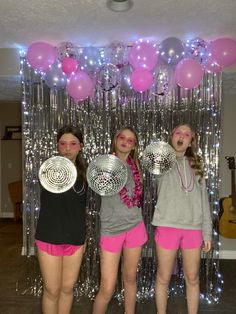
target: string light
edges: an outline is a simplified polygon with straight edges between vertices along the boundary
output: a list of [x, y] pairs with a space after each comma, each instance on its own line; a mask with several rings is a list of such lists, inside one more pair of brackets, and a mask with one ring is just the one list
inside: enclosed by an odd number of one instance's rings
[[[36, 172], [34, 161], [39, 164], [41, 156], [35, 160], [34, 153], [41, 150], [47, 154], [55, 152], [54, 136], [59, 123], [73, 118], [79, 121], [86, 121], [88, 107], [96, 104], [91, 119], [100, 126], [99, 122], [105, 123], [110, 119], [107, 115], [103, 121], [100, 115], [99, 101], [104, 101], [103, 113], [112, 114], [117, 110], [122, 113], [122, 119], [126, 118], [127, 112], [137, 110], [137, 103], [143, 110], [143, 123], [147, 120], [144, 115], [157, 106], [159, 110], [154, 112], [156, 120], [160, 118], [165, 125], [161, 132], [154, 124], [158, 121], [153, 121], [153, 130], [150, 121], [147, 125], [152, 135], [166, 137], [168, 134], [166, 125], [170, 125], [170, 121], [166, 122], [164, 117], [170, 110], [174, 116], [176, 108], [181, 105], [174, 97], [174, 86], [166, 92], [162, 108], [159, 99], [152, 92], [134, 96], [126, 95], [126, 107], [117, 108], [121, 97], [118, 91], [122, 86], [112, 89], [110, 95], [99, 87], [95, 99], [75, 107], [73, 101], [64, 95], [63, 109], [58, 109], [60, 104], [57, 91], [51, 91], [50, 96], [47, 118], [44, 111], [46, 106], [43, 85], [43, 72], [33, 70], [25, 59], [25, 54], [21, 53], [21, 67], [20, 72], [22, 80], [23, 133], [25, 138], [26, 168], [27, 189], [25, 206], [28, 226], [27, 231], [24, 237], [26, 245], [30, 245], [25, 250], [26, 254], [30, 254], [34, 232], [33, 227], [38, 214], [39, 206], [37, 202], [38, 194]], [[218, 220], [219, 205], [217, 201], [219, 186], [218, 160], [219, 140], [220, 104], [211, 100], [217, 98], [217, 90], [216, 86], [220, 87], [220, 80], [219, 75], [206, 74], [207, 78], [196, 91], [190, 91], [186, 98], [195, 101], [197, 110], [204, 112], [211, 122], [205, 126], [203, 136], [209, 139], [215, 136], [209, 155], [209, 142], [202, 141], [202, 153], [205, 163], [205, 171], [207, 175], [207, 183], [212, 209], [213, 222]], [[201, 293], [200, 297], [202, 302], [217, 303], [222, 291], [223, 279], [219, 269], [219, 250], [220, 244], [218, 231], [214, 228], [213, 234], [214, 251], [212, 255], [203, 255], [203, 265], [200, 272], [204, 272], [207, 266], [211, 275], [207, 292]], [[142, 286], [138, 295], [140, 300], [144, 298], [153, 298], [155, 294], [153, 284], [155, 277], [154, 265], [149, 274], [141, 269], [139, 274], [146, 274], [139, 279], [142, 285], [147, 284], [147, 287]], [[178, 282], [170, 288], [170, 295], [183, 295], [185, 289], [182, 269], [180, 267]], [[98, 67], [105, 66], [109, 63], [106, 54], [106, 47], [99, 48], [99, 58]], [[86, 282], [82, 287], [83, 292], [87, 290], [92, 297], [95, 293], [96, 283], [92, 291], [90, 290], [92, 282]], [[47, 129], [43, 129], [41, 124], [37, 131], [34, 130], [35, 115], [41, 119], [38, 123], [45, 123]], [[91, 134], [89, 145], [93, 149], [92, 154], [96, 154], [98, 148]], [[151, 211], [156, 197], [148, 199], [146, 204]], [[35, 99], [31, 98], [31, 88], [38, 88]], [[92, 206], [88, 212], [91, 217], [97, 216]], [[183, 103], [183, 111], [188, 112], [188, 106], [193, 104]], [[147, 255], [153, 258], [153, 249], [149, 247]], [[108, 138], [111, 125], [107, 127], [104, 137]], [[112, 95], [114, 102], [110, 102], [109, 96]], [[167, 72], [168, 65], [166, 65], [163, 72]], [[33, 82], [40, 83], [35, 87]], [[145, 144], [151, 139], [147, 137]], [[94, 243], [92, 238], [87, 241]], [[214, 262], [207, 264], [210, 259]], [[117, 297], [122, 299], [119, 292]], [[90, 61], [88, 65], [95, 65]], [[95, 113], [99, 115], [95, 119]], [[30, 221], [34, 216], [34, 222]], [[143, 142], [141, 148], [145, 147]], [[182, 114], [179, 109], [178, 114]], [[114, 119], [118, 119], [118, 114]], [[95, 244], [90, 246], [94, 248]]]

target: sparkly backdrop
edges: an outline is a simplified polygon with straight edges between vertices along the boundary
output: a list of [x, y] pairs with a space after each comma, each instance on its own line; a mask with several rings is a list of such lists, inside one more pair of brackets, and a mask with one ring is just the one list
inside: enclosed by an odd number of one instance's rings
[[[64, 89], [50, 89], [44, 82], [43, 77], [30, 68], [22, 56], [21, 61], [22, 89], [22, 117], [24, 153], [23, 157], [24, 163], [23, 179], [24, 185], [23, 222], [23, 247], [22, 252], [27, 258], [25, 293], [29, 292], [35, 295], [40, 295], [42, 287], [41, 277], [36, 266], [34, 239], [35, 229], [40, 208], [38, 170], [43, 161], [56, 153], [56, 134], [58, 129], [65, 124], [70, 123], [81, 126], [84, 132], [85, 145], [83, 151], [84, 155], [88, 162], [97, 155], [109, 152], [112, 137], [118, 129], [129, 124], [137, 131], [140, 141], [140, 158], [145, 147], [154, 139], [167, 140], [170, 130], [179, 123], [188, 122], [196, 129], [200, 136], [199, 143], [205, 165], [207, 184], [211, 205], [214, 229], [213, 234], [213, 250], [207, 254], [203, 253], [200, 272], [201, 278], [201, 296], [209, 303], [218, 301], [221, 289], [222, 279], [219, 270], [219, 238], [217, 230], [218, 222], [219, 147], [220, 133], [221, 83], [221, 74], [206, 73], [203, 80], [198, 88], [186, 91], [171, 83], [173, 74], [167, 66], [161, 66], [155, 75], [155, 83], [149, 91], [144, 93], [136, 93], [131, 90], [123, 78], [129, 71], [126, 65], [122, 71], [120, 81], [116, 84], [117, 76], [109, 64], [102, 71], [109, 74], [101, 76], [96, 85], [94, 96], [88, 100], [78, 103], [74, 102], [67, 94]], [[99, 255], [98, 246], [100, 197], [90, 190], [88, 194], [87, 211], [87, 246], [78, 283], [75, 289], [75, 294], [78, 300], [81, 295], [86, 295], [93, 299], [99, 287]], [[153, 228], [151, 223], [156, 197], [157, 177], [144, 171], [144, 195], [143, 214], [149, 236], [149, 240], [143, 249], [138, 271], [138, 301], [153, 298], [156, 267], [156, 261], [153, 237]], [[184, 290], [184, 283], [181, 265], [181, 257], [179, 254], [170, 288], [170, 293], [180, 295]], [[118, 278], [116, 293], [117, 300], [122, 301], [122, 282]]]

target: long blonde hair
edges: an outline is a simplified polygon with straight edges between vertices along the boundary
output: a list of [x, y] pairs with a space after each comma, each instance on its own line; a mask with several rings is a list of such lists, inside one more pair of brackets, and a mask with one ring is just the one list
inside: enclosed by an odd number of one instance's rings
[[169, 143], [172, 147], [172, 138], [174, 133], [176, 129], [182, 126], [187, 126], [191, 131], [192, 135], [191, 146], [189, 146], [186, 150], [185, 155], [188, 159], [190, 162], [190, 164], [196, 175], [197, 175], [200, 177], [199, 181], [200, 183], [204, 175], [203, 165], [203, 161], [200, 155], [197, 154], [198, 146], [198, 141], [196, 132], [195, 132], [190, 124], [186, 123], [183, 123], [178, 125], [172, 130], [171, 135], [169, 139]]

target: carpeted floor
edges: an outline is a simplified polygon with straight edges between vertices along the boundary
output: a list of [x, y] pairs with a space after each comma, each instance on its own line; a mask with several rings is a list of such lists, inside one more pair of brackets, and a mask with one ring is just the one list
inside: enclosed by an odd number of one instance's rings
[[[31, 278], [29, 273], [32, 269], [28, 268], [39, 268], [35, 257], [32, 264], [32, 258], [21, 256], [22, 236], [22, 223], [16, 223], [10, 219], [1, 219], [0, 222], [0, 314], [41, 314], [40, 303], [40, 297], [34, 296], [40, 290], [36, 288], [36, 283], [30, 282]], [[222, 293], [219, 304], [201, 304], [199, 313], [231, 314], [236, 313], [236, 260], [221, 260], [220, 263], [221, 272], [224, 278], [224, 284]], [[187, 314], [185, 299], [180, 297], [171, 297], [169, 301], [169, 314]], [[92, 302], [87, 297], [83, 297], [79, 302], [75, 302], [72, 310], [72, 314], [90, 314], [92, 311]], [[154, 300], [143, 303], [137, 303], [137, 314], [152, 314], [156, 313]], [[108, 314], [124, 314], [124, 309], [118, 304], [117, 300], [113, 300], [109, 305]]]

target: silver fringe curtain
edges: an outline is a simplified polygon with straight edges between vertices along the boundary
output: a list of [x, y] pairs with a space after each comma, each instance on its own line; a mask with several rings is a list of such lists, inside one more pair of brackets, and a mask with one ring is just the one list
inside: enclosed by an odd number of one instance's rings
[[[23, 224], [23, 255], [27, 256], [26, 291], [39, 296], [41, 292], [41, 278], [37, 271], [34, 258], [35, 253], [34, 236], [40, 207], [39, 196], [38, 170], [43, 161], [56, 153], [56, 135], [59, 128], [68, 123], [79, 125], [84, 132], [85, 138], [84, 155], [88, 162], [98, 154], [108, 153], [110, 149], [111, 139], [116, 130], [127, 125], [134, 127], [138, 134], [140, 141], [140, 160], [144, 149], [152, 139], [160, 139], [167, 141], [170, 130], [179, 123], [184, 122], [190, 123], [200, 135], [199, 144], [204, 161], [207, 178], [207, 184], [211, 205], [214, 228], [213, 233], [213, 251], [208, 254], [203, 254], [200, 272], [201, 276], [201, 297], [209, 303], [217, 302], [221, 291], [222, 280], [219, 270], [219, 238], [217, 228], [218, 222], [219, 158], [221, 91], [221, 75], [206, 73], [200, 86], [193, 90], [186, 91], [170, 83], [171, 76], [166, 75], [171, 71], [166, 67], [161, 69], [168, 78], [165, 82], [160, 74], [156, 74], [156, 84], [147, 92], [141, 94], [133, 92], [126, 86], [121, 84], [112, 84], [107, 90], [107, 82], [98, 84], [93, 98], [80, 103], [75, 103], [67, 94], [65, 90], [50, 90], [44, 82], [42, 77], [30, 68], [22, 56], [21, 61], [22, 87], [22, 113], [24, 160], [23, 181], [24, 185]], [[99, 226], [99, 214], [100, 198], [89, 190], [87, 206], [87, 247], [82, 266], [81, 274], [74, 293], [78, 298], [83, 294], [93, 299], [99, 287], [99, 253], [98, 248]], [[150, 239], [143, 249], [138, 272], [138, 300], [153, 298], [156, 267], [156, 261], [153, 236], [153, 228], [151, 224], [156, 198], [156, 191], [157, 181], [156, 177], [144, 171], [144, 195], [143, 214]], [[184, 283], [181, 265], [181, 256], [179, 256], [170, 289], [170, 294], [182, 294], [184, 290]], [[122, 302], [122, 282], [118, 280], [116, 296]]]

